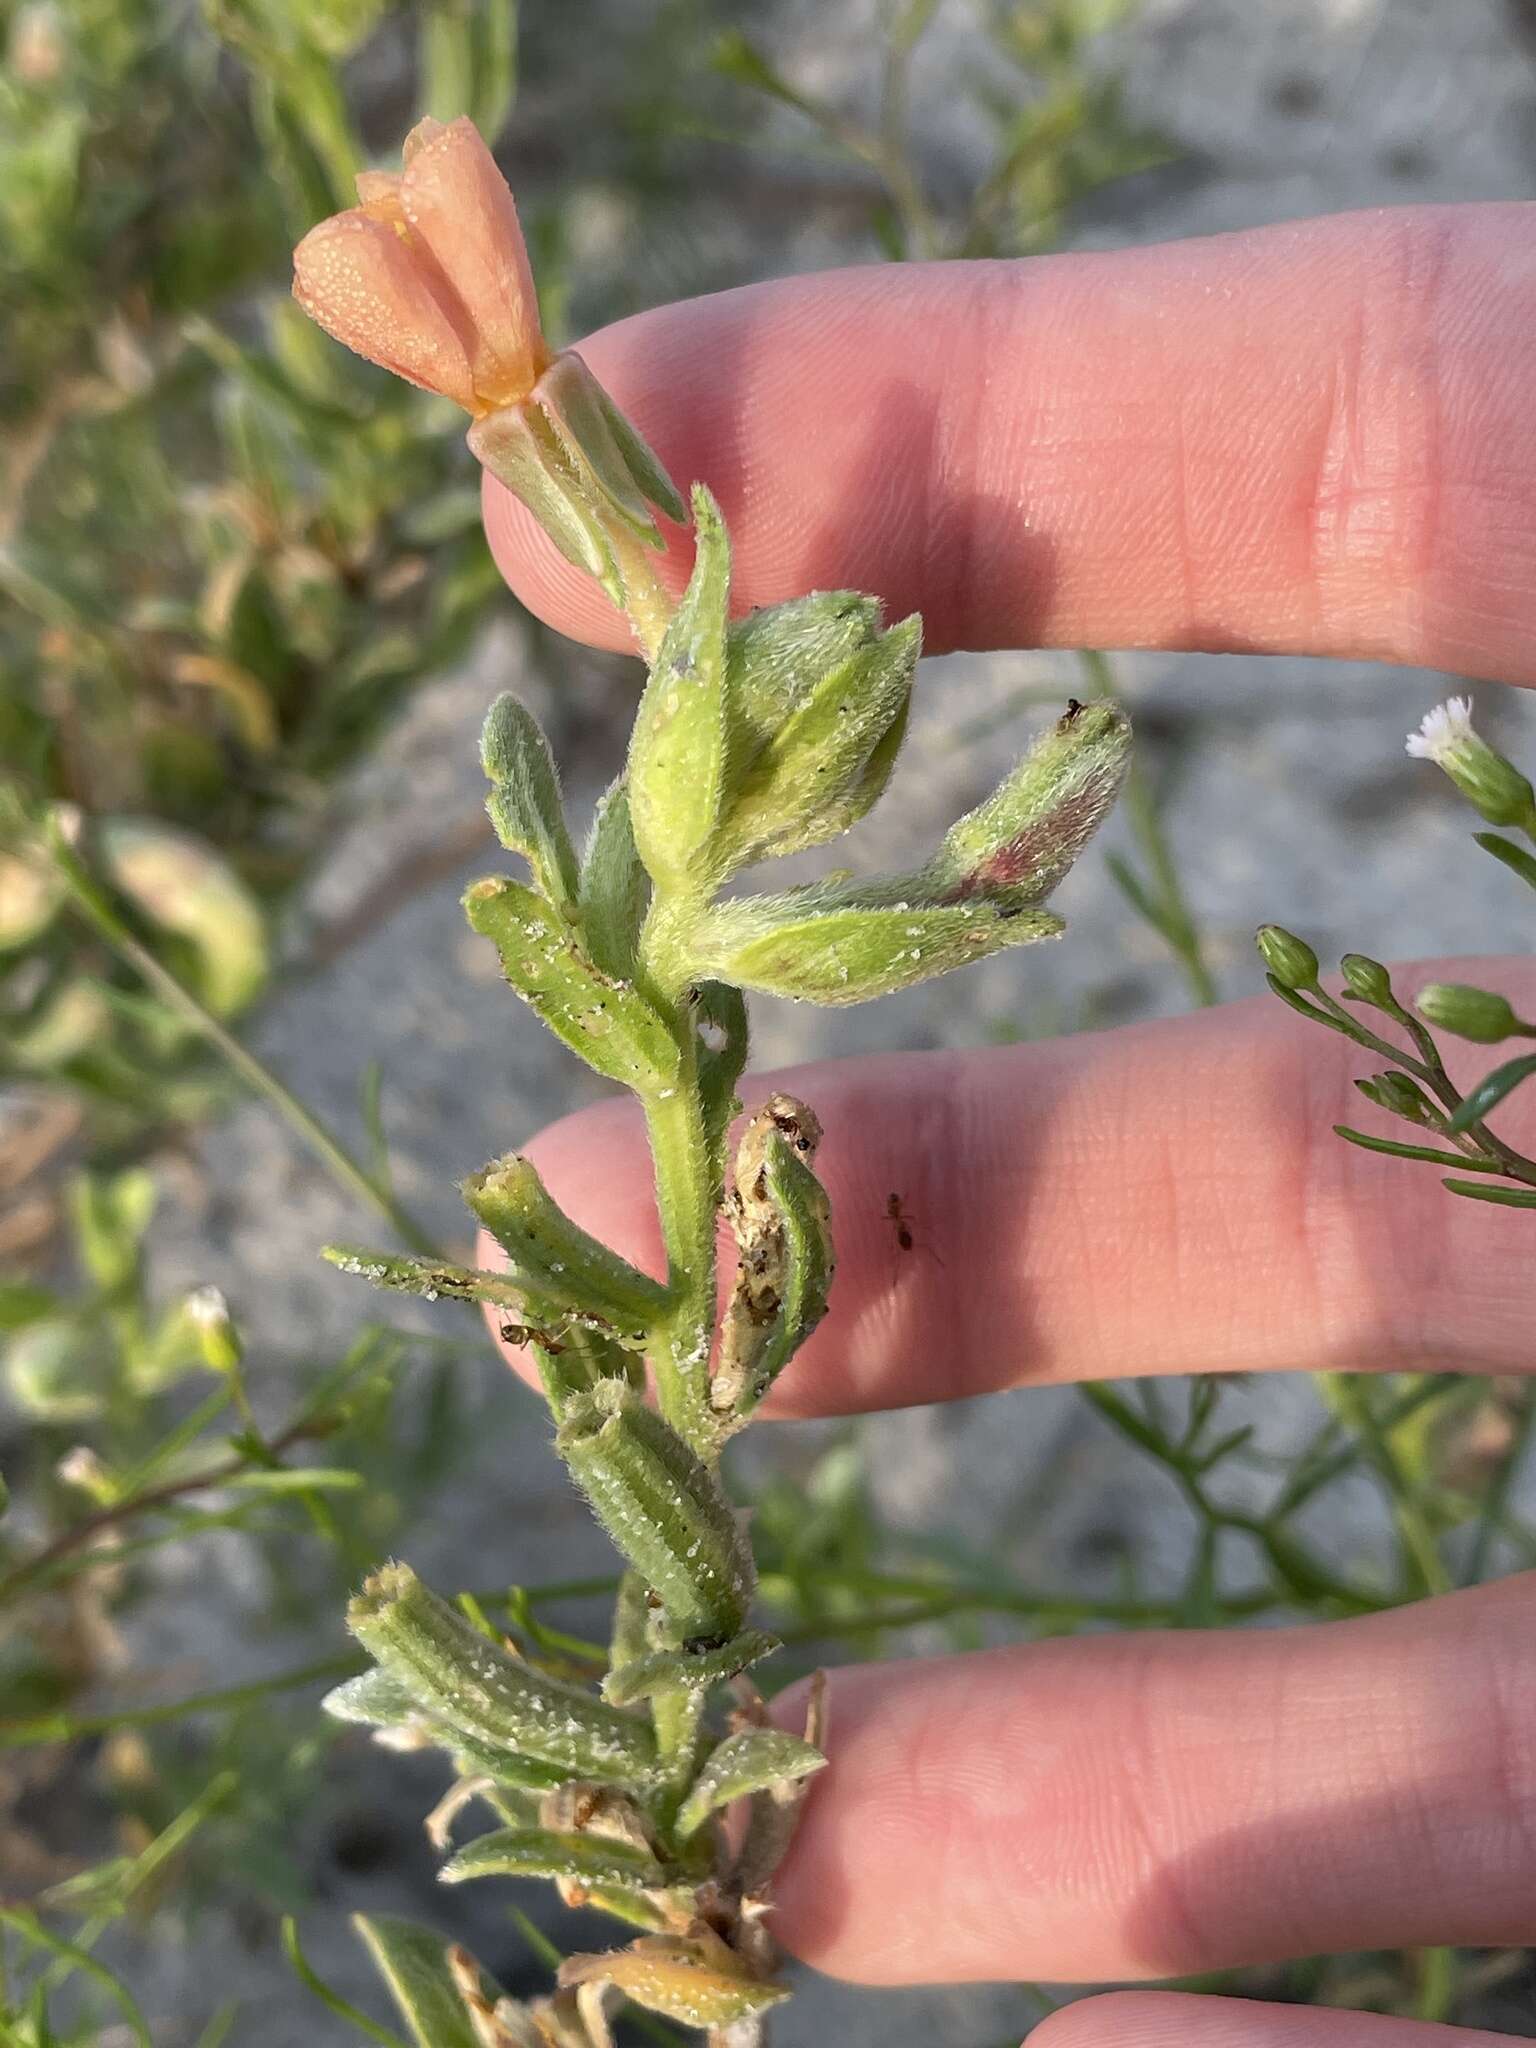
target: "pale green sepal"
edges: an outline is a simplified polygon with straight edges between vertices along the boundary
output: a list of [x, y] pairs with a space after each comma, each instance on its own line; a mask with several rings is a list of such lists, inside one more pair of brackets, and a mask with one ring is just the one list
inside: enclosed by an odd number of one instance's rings
[[532, 1161], [515, 1154], [495, 1162], [460, 1183], [468, 1207], [508, 1254], [514, 1272], [541, 1298], [583, 1308], [623, 1328], [646, 1327], [666, 1303], [666, 1290], [574, 1223], [548, 1193]]
[[921, 620], [914, 614], [824, 674], [790, 712], [746, 773], [732, 803], [730, 829], [733, 863], [784, 855], [824, 843], [858, 822], [881, 794], [896, 748], [883, 751], [884, 775], [867, 776], [872, 757], [891, 733], [903, 727], [921, 648]]
[[603, 973], [586, 953], [577, 937], [533, 891], [505, 878], [491, 878], [472, 885], [463, 901], [471, 927], [496, 945], [507, 980], [550, 1029], [599, 1072], [640, 1092], [654, 1093], [675, 1083], [681, 1054], [666, 1021], [631, 982]]
[[660, 885], [695, 892], [718, 879], [716, 864], [732, 763], [725, 647], [731, 564], [729, 539], [717, 505], [703, 485], [696, 485], [693, 500], [697, 552], [692, 576], [661, 641], [637, 715], [630, 746], [628, 777], [630, 811], [636, 843], [647, 870]]
[[733, 704], [754, 753], [773, 739], [791, 712], [829, 671], [838, 668], [879, 636], [881, 607], [877, 599], [852, 591], [819, 592], [760, 609], [729, 627], [727, 662]]
[[825, 1766], [827, 1759], [814, 1746], [787, 1732], [772, 1728], [748, 1728], [726, 1738], [707, 1758], [677, 1816], [678, 1833], [684, 1840], [702, 1826], [710, 1814], [745, 1796], [809, 1776]]
[[610, 509], [639, 538], [655, 549], [662, 546], [661, 536], [647, 507], [646, 494], [633, 472], [613, 423], [617, 413], [579, 355], [567, 350], [558, 356], [537, 383], [533, 396], [548, 417], [573, 463], [583, 466]]
[[717, 1648], [693, 1653], [685, 1651], [652, 1651], [610, 1671], [603, 1688], [605, 1699], [615, 1706], [628, 1705], [680, 1687], [708, 1690], [779, 1651], [783, 1643], [764, 1631], [749, 1628]]
[[569, 1772], [560, 1766], [515, 1754], [499, 1744], [480, 1742], [425, 1715], [413, 1693], [392, 1674], [377, 1666], [332, 1689], [320, 1702], [323, 1711], [344, 1722], [386, 1729], [404, 1729], [453, 1756], [462, 1775], [487, 1775], [503, 1785], [534, 1793], [555, 1790], [569, 1778]]
[[992, 896], [1015, 908], [1043, 902], [1060, 882], [1114, 802], [1130, 762], [1131, 723], [1119, 705], [1102, 701], [1070, 708], [1033, 746], [992, 797], [953, 826], [920, 880], [953, 900]]
[[620, 776], [599, 801], [581, 864], [578, 899], [581, 928], [593, 962], [603, 973], [620, 978], [632, 977], [637, 969], [639, 936], [650, 897], [650, 881], [636, 849], [625, 780]]
[[584, 496], [585, 480], [570, 459], [544, 413], [533, 403], [527, 401], [491, 413], [471, 426], [466, 439], [473, 454], [486, 470], [524, 503], [563, 557], [598, 581], [616, 605], [622, 605], [622, 589], [611, 548], [600, 521]]
[[611, 1380], [567, 1405], [555, 1444], [616, 1547], [662, 1602], [673, 1647], [716, 1648], [740, 1630], [756, 1584], [751, 1549], [715, 1475], [661, 1416], [623, 1384]]
[[534, 1828], [509, 1828], [490, 1831], [467, 1844], [439, 1872], [440, 1880], [450, 1884], [487, 1876], [517, 1876], [565, 1879], [581, 1885], [600, 1885], [620, 1890], [649, 1891], [665, 1887], [668, 1872], [652, 1855], [632, 1844], [590, 1832], [566, 1833]]
[[446, 1961], [447, 1945], [441, 1933], [394, 1917], [353, 1915], [352, 1925], [370, 1952], [418, 2048], [482, 2048], [467, 2007]]
[[564, 816], [556, 767], [546, 738], [535, 717], [510, 693], [503, 693], [491, 704], [481, 734], [481, 763], [493, 790], [485, 805], [502, 846], [527, 858], [543, 894], [558, 908], [574, 907], [579, 890], [575, 855]]
[[675, 523], [686, 523], [688, 516], [687, 504], [653, 450], [603, 388], [593, 381], [610, 429], [632, 477], [642, 496]]
[[656, 1765], [655, 1739], [644, 1721], [611, 1708], [586, 1691], [547, 1675], [487, 1639], [459, 1612], [427, 1588], [407, 1566], [393, 1563], [372, 1576], [348, 1607], [348, 1627], [390, 1677], [413, 1696], [424, 1714], [475, 1744], [558, 1767], [570, 1777], [630, 1785], [651, 1775]]

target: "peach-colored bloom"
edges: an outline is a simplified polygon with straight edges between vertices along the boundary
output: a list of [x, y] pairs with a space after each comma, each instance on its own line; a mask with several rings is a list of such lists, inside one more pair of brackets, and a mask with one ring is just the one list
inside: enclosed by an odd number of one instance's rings
[[404, 142], [402, 174], [366, 173], [358, 178], [359, 206], [323, 221], [302, 240], [294, 254], [294, 295], [307, 313], [347, 347], [416, 384], [451, 398], [478, 418], [525, 397], [551, 360], [540, 328], [536, 296], [513, 198], [486, 145], [467, 116], [447, 123], [424, 119]]

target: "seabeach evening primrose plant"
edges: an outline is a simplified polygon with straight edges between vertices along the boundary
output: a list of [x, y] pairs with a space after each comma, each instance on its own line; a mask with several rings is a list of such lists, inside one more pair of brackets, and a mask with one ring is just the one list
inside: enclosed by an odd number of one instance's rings
[[[506, 1255], [497, 1273], [338, 1247], [334, 1262], [389, 1287], [486, 1303], [537, 1362], [561, 1457], [625, 1562], [605, 1669], [582, 1670], [508, 1641], [392, 1563], [364, 1584], [348, 1619], [375, 1666], [330, 1696], [329, 1709], [397, 1746], [441, 1748], [456, 1776], [430, 1823], [441, 1846], [463, 1810], [478, 1804], [493, 1823], [449, 1858], [445, 1880], [538, 1875], [638, 1930], [628, 1946], [568, 1960], [549, 1999], [510, 2001], [465, 1952], [398, 1920], [359, 1923], [418, 2041], [463, 2048], [605, 2048], [618, 1996], [704, 2032], [715, 2048], [758, 2044], [780, 1998], [769, 1926], [770, 1885], [824, 1751], [818, 1687], [803, 1736], [776, 1729], [748, 1672], [778, 1647], [753, 1621], [753, 1551], [719, 1479], [720, 1458], [826, 1311], [834, 1264], [829, 1207], [814, 1168], [821, 1130], [813, 1107], [777, 1093], [741, 1123], [748, 988], [825, 1004], [856, 1004], [1062, 929], [1044, 904], [1112, 803], [1128, 761], [1129, 726], [1114, 704], [1070, 705], [996, 791], [910, 872], [722, 896], [742, 868], [835, 840], [882, 795], [901, 744], [921, 641], [916, 616], [886, 627], [873, 597], [826, 591], [732, 618], [730, 545], [720, 510], [702, 482], [684, 497], [575, 352], [547, 350], [513, 201], [477, 131], [463, 120], [423, 123], [405, 143], [403, 174], [360, 179], [360, 206], [318, 226], [295, 252], [295, 293], [314, 319], [354, 350], [466, 408], [471, 449], [626, 613], [649, 672], [626, 757], [578, 854], [547, 743], [532, 715], [509, 694], [492, 704], [481, 741], [493, 827], [527, 876], [493, 875], [469, 889], [465, 910], [520, 998], [596, 1072], [635, 1094], [648, 1122], [667, 1269], [663, 1280], [637, 1270], [563, 1214], [526, 1158], [501, 1158], [464, 1182], [466, 1202]], [[648, 558], [665, 544], [654, 514], [692, 526], [693, 572], [680, 600], [666, 596]], [[717, 1315], [715, 1231], [723, 1213], [736, 1246], [736, 1271]]]

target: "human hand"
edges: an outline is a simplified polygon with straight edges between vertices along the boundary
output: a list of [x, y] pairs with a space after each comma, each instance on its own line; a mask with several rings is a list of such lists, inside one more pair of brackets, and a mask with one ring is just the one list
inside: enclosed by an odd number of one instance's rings
[[[929, 648], [1040, 644], [1242, 649], [1384, 659], [1536, 682], [1536, 414], [1528, 404], [1530, 335], [1536, 332], [1536, 209], [1515, 205], [1378, 213], [1118, 255], [857, 271], [781, 282], [636, 317], [582, 348], [676, 476], [707, 479], [729, 518], [745, 605], [820, 587], [859, 586], [925, 615]], [[1084, 1638], [833, 1674], [836, 1765], [816, 1787], [781, 1887], [780, 1938], [818, 1967], [871, 1982], [1140, 1979], [1345, 1948], [1524, 1943], [1536, 1936], [1535, 1582], [1529, 1575], [1411, 1609], [1291, 1631]], [[1353, 1052], [1265, 1000], [1049, 1045], [857, 1060], [771, 1078], [817, 1105], [841, 1257], [831, 1313], [776, 1392], [778, 1414], [843, 1413], [1081, 1377], [1278, 1368], [1529, 1371], [1536, 1279], [1526, 1217], [1448, 1198], [1435, 1178], [1336, 1143], [1328, 1130], [1352, 1101]], [[1050, 2048], [1468, 2047], [1494, 2037], [1358, 2015], [1131, 1992], [1070, 2007], [1032, 2037]], [[563, 1121], [529, 1148], [556, 1199], [617, 1250], [655, 1265], [648, 1168], [638, 1117], [616, 1102]], [[512, 586], [563, 632], [626, 647], [625, 625], [492, 483], [487, 528]], [[892, 1290], [888, 1189], [900, 1188], [931, 1249]], [[1532, 1003], [1536, 973], [1508, 960], [1456, 969]], [[662, 566], [678, 586], [686, 549]]]

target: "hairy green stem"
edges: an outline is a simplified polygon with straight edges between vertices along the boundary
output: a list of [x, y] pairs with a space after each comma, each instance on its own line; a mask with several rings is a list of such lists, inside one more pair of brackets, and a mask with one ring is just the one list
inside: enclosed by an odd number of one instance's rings
[[651, 1355], [662, 1412], [703, 1457], [711, 1457], [714, 1438], [708, 1404], [708, 1369], [715, 1321], [715, 1246], [718, 1191], [705, 1132], [698, 1083], [698, 1062], [690, 1028], [683, 1063], [674, 1089], [643, 1098], [653, 1158], [657, 1202], [668, 1265], [669, 1305], [654, 1330]]

